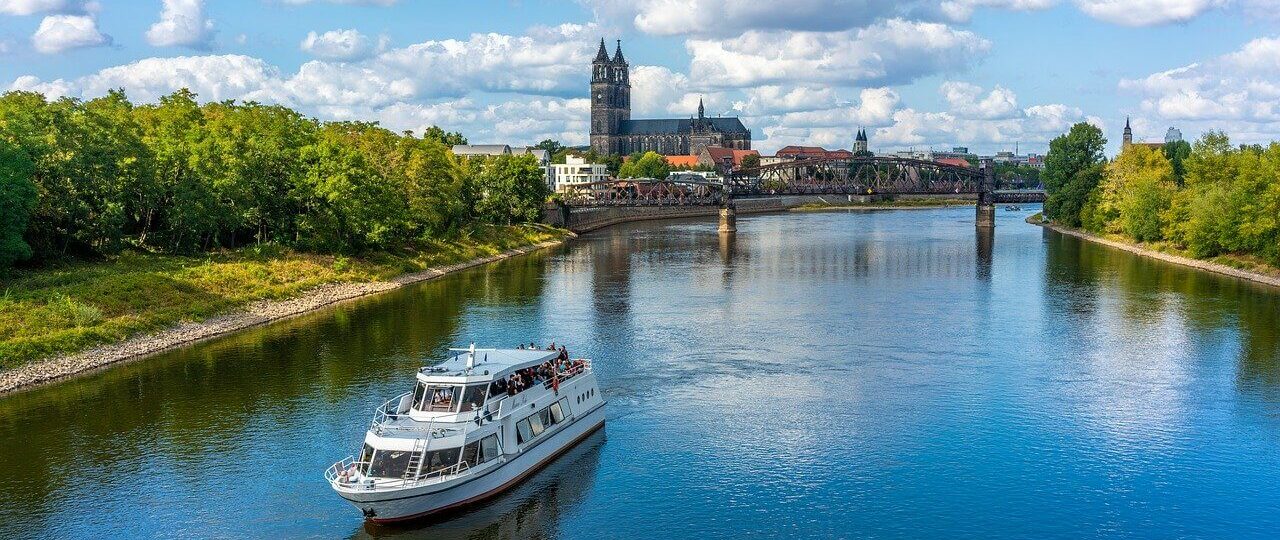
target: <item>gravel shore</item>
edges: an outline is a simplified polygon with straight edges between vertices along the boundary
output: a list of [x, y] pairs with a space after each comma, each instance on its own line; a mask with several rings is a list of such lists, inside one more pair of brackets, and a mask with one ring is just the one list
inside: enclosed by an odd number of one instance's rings
[[1240, 269], [1216, 263], [1160, 252], [1124, 242], [1115, 241], [1082, 231], [1056, 225], [1037, 219], [1033, 216], [1026, 219], [1028, 223], [1041, 226], [1059, 233], [1098, 243], [1139, 255], [1156, 259], [1171, 263], [1274, 286], [1280, 287], [1280, 277], [1272, 276]]
[[453, 265], [428, 269], [381, 282], [326, 284], [310, 290], [297, 297], [285, 300], [258, 301], [234, 312], [202, 321], [185, 323], [157, 332], [136, 336], [119, 343], [97, 347], [83, 352], [40, 360], [0, 374], [0, 395], [98, 369], [121, 362], [143, 358], [177, 347], [314, 311], [333, 304], [399, 288], [406, 285], [431, 279], [464, 269], [558, 245], [563, 241], [556, 240], [507, 251], [493, 256], [480, 258]]

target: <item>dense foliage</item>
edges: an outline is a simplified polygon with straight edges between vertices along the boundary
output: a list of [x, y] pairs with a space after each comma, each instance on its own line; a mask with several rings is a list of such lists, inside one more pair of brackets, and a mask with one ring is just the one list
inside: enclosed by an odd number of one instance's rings
[[1072, 127], [1068, 133], [1053, 139], [1045, 162], [1046, 166], [1040, 177], [1048, 194], [1044, 207], [1046, 217], [1070, 226], [1077, 227], [1081, 225], [1081, 212], [1089, 195], [1101, 180], [1105, 158], [1103, 152], [1106, 142], [1100, 129], [1087, 123], [1078, 123]]
[[[1062, 163], [1073, 160], [1079, 170], [1092, 170], [1098, 165], [1080, 158], [1080, 148], [1062, 144], [1051, 148], [1045, 175], [1051, 201], [1059, 201], [1050, 217], [1062, 223], [1081, 226], [1093, 232], [1120, 235], [1137, 241], [1163, 243], [1201, 258], [1227, 254], [1258, 258], [1271, 265], [1280, 266], [1280, 144], [1232, 147], [1226, 134], [1210, 131], [1192, 145], [1183, 142], [1166, 144], [1161, 150], [1133, 144], [1105, 166], [1097, 185], [1087, 190], [1081, 200], [1078, 186], [1060, 182], [1066, 176]], [[1081, 201], [1074, 223], [1070, 211], [1076, 201]], [[1055, 182], [1047, 180], [1052, 170]], [[1066, 153], [1055, 158], [1054, 151]]]
[[642, 153], [634, 153], [622, 164], [618, 173], [619, 178], [642, 178], [665, 179], [671, 173], [671, 168], [665, 157], [652, 151]]
[[194, 94], [184, 90], [164, 97], [156, 104], [134, 106], [121, 91], [88, 102], [67, 98], [49, 102], [39, 93], [11, 92], [0, 97], [0, 269], [25, 259], [46, 260], [69, 254], [84, 256], [110, 255], [128, 247], [172, 253], [191, 253], [215, 248], [270, 243], [320, 252], [353, 252], [411, 247], [413, 243], [452, 235], [475, 224], [509, 224], [536, 220], [547, 189], [533, 156], [456, 160], [449, 146], [467, 143], [464, 136], [432, 126], [421, 138], [392, 132], [371, 123], [347, 122], [322, 123], [284, 107], [249, 103], [218, 102], [199, 105]]

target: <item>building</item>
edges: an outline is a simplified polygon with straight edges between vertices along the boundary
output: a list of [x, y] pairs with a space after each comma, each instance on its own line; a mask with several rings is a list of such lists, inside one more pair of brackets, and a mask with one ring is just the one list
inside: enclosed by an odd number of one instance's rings
[[626, 155], [636, 152], [652, 151], [665, 155], [698, 155], [704, 147], [715, 146], [746, 150], [751, 148], [751, 134], [737, 117], [707, 117], [700, 101], [696, 117], [685, 119], [631, 119], [629, 66], [622, 54], [619, 40], [614, 56], [609, 58], [602, 38], [596, 58], [592, 61], [591, 97], [591, 121], [590, 144], [596, 152], [606, 155]]
[[793, 161], [807, 159], [846, 159], [854, 157], [854, 153], [850, 151], [841, 149], [833, 150], [827, 150], [821, 147], [801, 146], [790, 145], [780, 149], [775, 153], [776, 162], [787, 161]]
[[698, 165], [711, 166], [723, 174], [727, 174], [733, 170], [741, 168], [743, 159], [750, 154], [759, 157], [758, 151], [728, 148], [716, 146], [706, 146], [698, 155]]
[[1183, 137], [1182, 132], [1174, 127], [1169, 127], [1166, 133], [1165, 138], [1165, 143], [1168, 144], [1169, 143], [1180, 142], [1184, 140]]
[[865, 155], [869, 154], [868, 145], [868, 138], [864, 129], [859, 129], [855, 139], [853, 153], [856, 155]]
[[943, 157], [935, 159], [935, 162], [946, 165], [962, 167], [972, 167], [971, 163], [966, 159], [951, 157]]
[[670, 155], [665, 157], [667, 164], [673, 168], [685, 168], [687, 169], [695, 167], [699, 165], [699, 155]]
[[[1134, 145], [1144, 146], [1153, 149], [1162, 149], [1164, 144], [1165, 143], [1151, 143], [1145, 142], [1133, 143], [1133, 133], [1130, 125], [1130, 121], [1129, 117], [1126, 117], [1126, 123], [1122, 135], [1122, 151], [1127, 148]], [[1170, 128], [1171, 131], [1176, 132], [1179, 138], [1181, 137], [1181, 133], [1174, 129]], [[1166, 140], [1168, 140], [1169, 133], [1166, 133]]]
[[523, 155], [528, 154], [533, 155], [544, 172], [544, 178], [550, 191], [555, 189], [555, 177], [551, 162], [551, 156], [548, 150], [534, 147], [518, 147], [514, 149], [509, 145], [487, 144], [489, 145], [454, 145], [451, 150], [455, 156], [490, 156], [513, 155]]
[[552, 177], [554, 181], [554, 191], [562, 192], [572, 185], [603, 181], [609, 178], [607, 165], [587, 163], [583, 158], [571, 155], [566, 157], [566, 164], [552, 164]]

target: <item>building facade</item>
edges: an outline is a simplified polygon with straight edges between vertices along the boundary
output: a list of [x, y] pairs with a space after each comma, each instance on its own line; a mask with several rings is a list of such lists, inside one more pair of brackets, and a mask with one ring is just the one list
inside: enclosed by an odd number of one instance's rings
[[703, 105], [700, 101], [696, 117], [685, 119], [631, 119], [629, 66], [624, 57], [619, 42], [613, 57], [609, 58], [602, 38], [596, 58], [592, 62], [591, 99], [591, 124], [590, 143], [593, 150], [603, 155], [626, 155], [637, 152], [653, 151], [665, 155], [698, 155], [704, 147], [715, 146], [743, 150], [751, 149], [751, 134], [737, 117], [706, 117]]
[[573, 185], [578, 185], [609, 180], [607, 165], [588, 163], [581, 157], [571, 155], [566, 157], [566, 163], [552, 165], [554, 182], [554, 191], [563, 192]]

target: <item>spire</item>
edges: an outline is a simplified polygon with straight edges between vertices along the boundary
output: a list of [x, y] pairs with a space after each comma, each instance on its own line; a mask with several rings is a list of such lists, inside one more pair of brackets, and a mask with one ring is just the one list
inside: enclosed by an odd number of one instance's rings
[[701, 97], [700, 97], [698, 109], [698, 117], [699, 119], [703, 119], [705, 117], [703, 101]]
[[615, 54], [612, 60], [615, 63], [626, 63], [622, 53], [621, 48], [621, 41], [622, 40], [618, 39]]
[[609, 62], [609, 59], [605, 45], [605, 42], [603, 38], [601, 38], [598, 51], [593, 63], [605, 63]]
[[1126, 120], [1125, 129], [1128, 130], [1130, 129], [1130, 120], [1129, 116], [1126, 116]]

